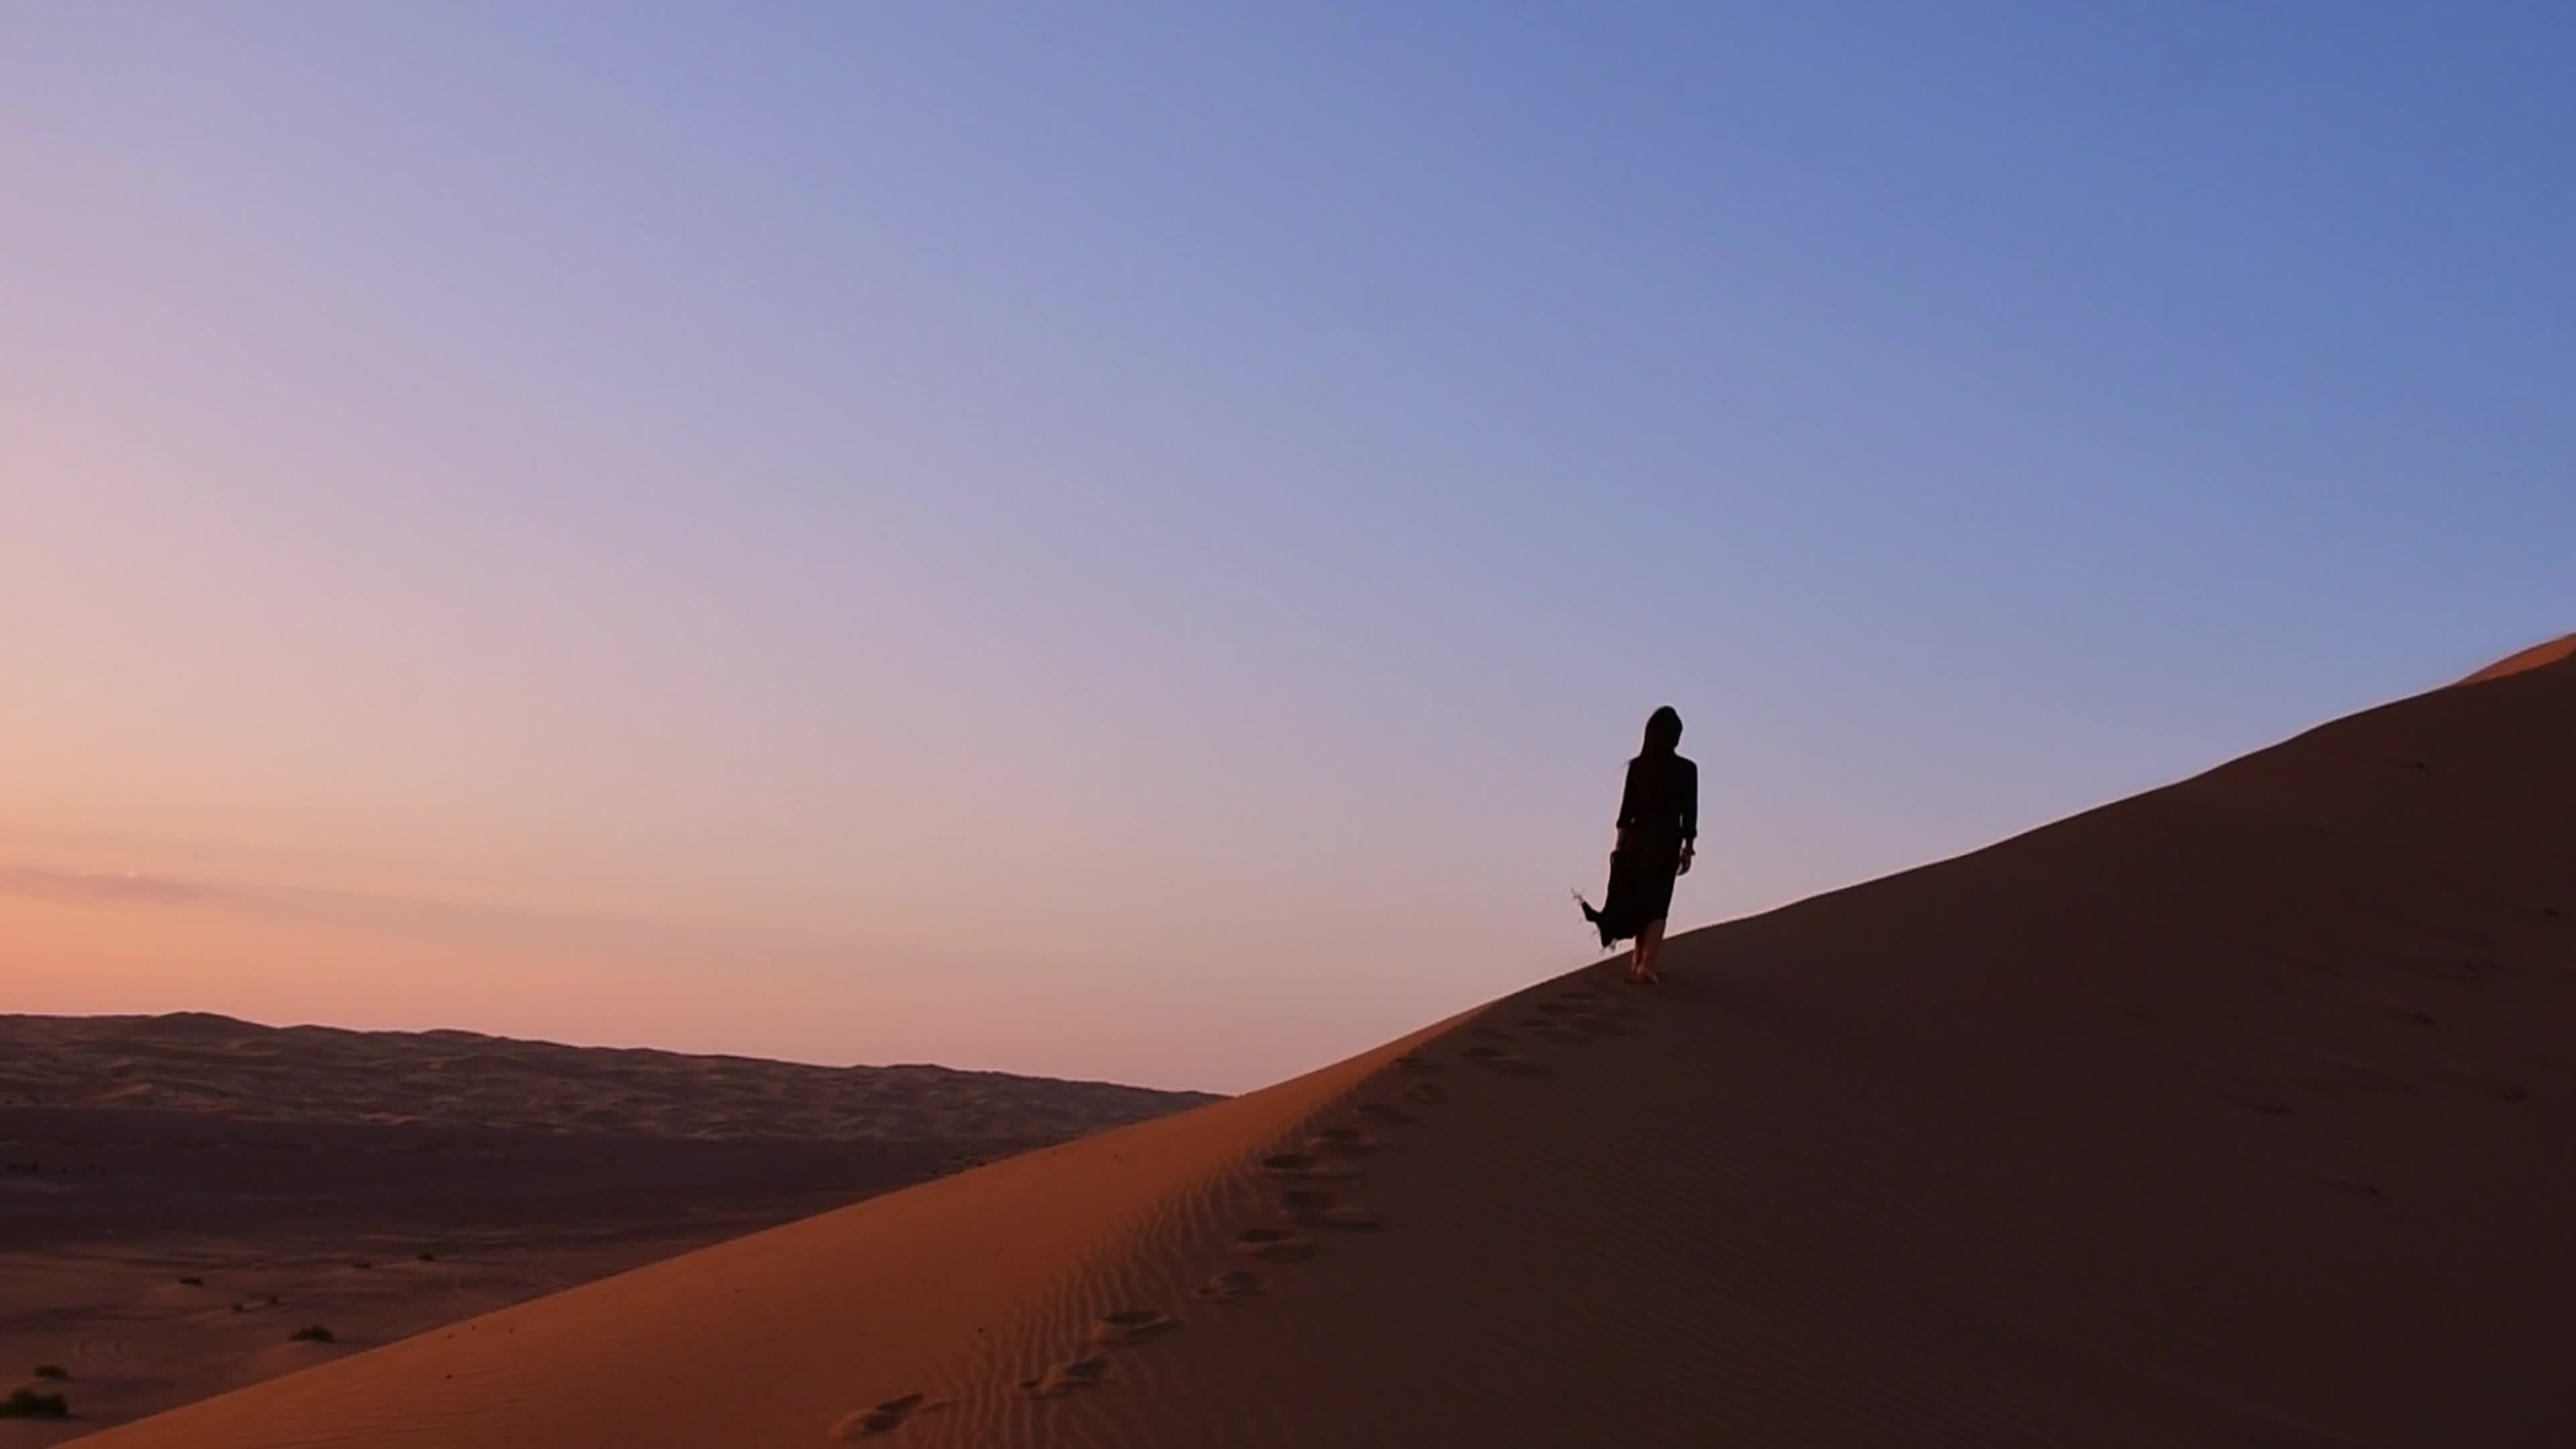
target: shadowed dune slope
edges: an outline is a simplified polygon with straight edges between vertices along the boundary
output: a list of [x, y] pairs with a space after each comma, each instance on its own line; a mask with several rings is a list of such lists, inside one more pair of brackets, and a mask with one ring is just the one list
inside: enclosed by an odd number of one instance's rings
[[2437, 692], [2341, 721], [2207, 774], [1956, 859], [1676, 940], [1670, 988], [1630, 994], [1588, 968], [1280, 1087], [1016, 1159], [649, 1267], [109, 1433], [100, 1449], [664, 1445], [1308, 1446], [1326, 1444], [2542, 1445], [2576, 1442], [2576, 1407], [2558, 1390], [2576, 1284], [2576, 1056], [2576, 662]]

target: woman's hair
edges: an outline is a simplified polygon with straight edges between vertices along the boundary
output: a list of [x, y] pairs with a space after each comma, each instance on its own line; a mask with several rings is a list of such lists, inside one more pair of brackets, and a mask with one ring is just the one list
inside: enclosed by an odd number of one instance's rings
[[1682, 720], [1675, 709], [1668, 705], [1657, 708], [1650, 716], [1644, 731], [1643, 754], [1671, 754], [1676, 750], [1683, 731]]

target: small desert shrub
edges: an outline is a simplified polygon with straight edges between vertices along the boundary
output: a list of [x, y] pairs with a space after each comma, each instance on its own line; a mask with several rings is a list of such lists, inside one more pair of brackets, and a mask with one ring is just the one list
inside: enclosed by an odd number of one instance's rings
[[177, 1280], [182, 1286], [200, 1287], [204, 1286], [204, 1280], [197, 1276], [182, 1276]]
[[352, 1264], [353, 1268], [359, 1270], [370, 1270], [372, 1267], [372, 1262], [368, 1260], [355, 1260]]
[[432, 1262], [436, 1260], [436, 1253], [425, 1251], [417, 1255], [418, 1261], [425, 1262]]
[[60, 1380], [67, 1380], [69, 1375], [62, 1366], [50, 1364], [38, 1364], [33, 1371], [34, 1376], [41, 1379]]
[[316, 1324], [301, 1328], [289, 1335], [289, 1342], [298, 1342], [307, 1341], [319, 1343], [329, 1343], [334, 1341], [335, 1335], [327, 1327]]
[[0, 1400], [0, 1418], [68, 1418], [68, 1406], [62, 1394], [41, 1394], [26, 1388], [15, 1389], [5, 1400]]

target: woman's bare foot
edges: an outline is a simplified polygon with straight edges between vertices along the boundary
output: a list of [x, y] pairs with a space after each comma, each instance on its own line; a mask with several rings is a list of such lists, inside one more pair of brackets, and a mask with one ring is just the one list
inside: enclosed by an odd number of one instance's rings
[[1665, 929], [1665, 920], [1658, 919], [1645, 924], [1638, 933], [1632, 951], [1627, 981], [1631, 984], [1650, 986], [1661, 985], [1657, 964]]

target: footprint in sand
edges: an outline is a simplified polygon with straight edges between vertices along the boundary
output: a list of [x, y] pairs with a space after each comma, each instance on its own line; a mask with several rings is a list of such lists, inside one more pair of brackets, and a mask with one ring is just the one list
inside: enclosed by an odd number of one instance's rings
[[1280, 1263], [1300, 1262], [1312, 1256], [1317, 1246], [1314, 1241], [1290, 1230], [1279, 1228], [1252, 1228], [1240, 1231], [1234, 1240], [1238, 1250], [1265, 1261]]
[[1543, 1006], [1543, 1011], [1552, 1008], [1562, 1014], [1556, 1025], [1573, 1028], [1599, 1036], [1625, 1036], [1628, 1030], [1618, 1023], [1636, 1017], [1637, 1010], [1634, 1006], [1611, 1000], [1596, 993], [1579, 994], [1567, 993], [1557, 1001]]
[[1032, 1398], [1050, 1398], [1097, 1386], [1107, 1376], [1108, 1358], [1096, 1355], [1066, 1362], [1052, 1367], [1039, 1377], [1020, 1381], [1019, 1386]]
[[1504, 1075], [1523, 1077], [1536, 1077], [1548, 1075], [1546, 1068], [1502, 1048], [1490, 1046], [1469, 1047], [1462, 1055], [1465, 1059], [1477, 1065]]
[[1315, 1153], [1283, 1153], [1264, 1158], [1261, 1163], [1262, 1170], [1274, 1176], [1297, 1178], [1337, 1178], [1357, 1175], [1357, 1169], [1345, 1163], [1330, 1161]]
[[1350, 1156], [1363, 1155], [1374, 1152], [1384, 1145], [1382, 1141], [1361, 1129], [1348, 1127], [1335, 1127], [1320, 1130], [1310, 1142], [1310, 1150], [1320, 1154]]
[[1638, 1008], [1632, 1003], [1597, 992], [1563, 993], [1540, 1005], [1540, 1009], [1561, 1016], [1611, 1016], [1626, 1017], [1635, 1015]]
[[1435, 1073], [1444, 1069], [1441, 1063], [1414, 1054], [1407, 1054], [1393, 1058], [1393, 1064], [1401, 1070], [1410, 1073]]
[[941, 1407], [922, 1393], [914, 1393], [880, 1403], [873, 1408], [853, 1411], [833, 1427], [832, 1438], [835, 1442], [845, 1442], [894, 1432], [916, 1415]]
[[1425, 1105], [1439, 1105], [1449, 1101], [1449, 1094], [1440, 1084], [1426, 1080], [1409, 1084], [1404, 1093], [1405, 1097], [1414, 1102]]
[[1197, 1297], [1217, 1301], [1221, 1306], [1236, 1304], [1267, 1293], [1267, 1283], [1259, 1274], [1248, 1270], [1229, 1270], [1212, 1275], [1196, 1291]]
[[2222, 1093], [2223, 1099], [2235, 1106], [2261, 1115], [2274, 1116], [2289, 1116], [2293, 1111], [2291, 1104], [2276, 1094], [2262, 1091], [2228, 1091]]
[[1281, 1205], [1295, 1223], [1304, 1227], [1343, 1230], [1361, 1230], [1374, 1229], [1382, 1225], [1382, 1220], [1372, 1211], [1343, 1203], [1336, 1193], [1323, 1189], [1308, 1188], [1291, 1190], [1282, 1194]]
[[2311, 1181], [2359, 1199], [2375, 1203], [2386, 1201], [2386, 1195], [2382, 1189], [2369, 1182], [2324, 1169], [2312, 1167], [2301, 1167], [2294, 1170]]
[[2415, 969], [2436, 979], [2455, 983], [2474, 984], [2484, 981], [2499, 969], [2500, 964], [2493, 956], [2475, 955], [2461, 955], [2416, 962]]
[[1092, 1342], [1104, 1346], [1122, 1346], [1142, 1343], [1180, 1327], [1179, 1321], [1163, 1311], [1155, 1309], [1131, 1309], [1108, 1313], [1096, 1322], [1091, 1332]]
[[2292, 1079], [2296, 1085], [2320, 1096], [2340, 1100], [2356, 1097], [2400, 1095], [2414, 1092], [2414, 1085], [2399, 1075], [2364, 1062], [2327, 1054], [2316, 1059], [2304, 1070], [2295, 1073]]
[[1408, 1123], [1415, 1120], [1401, 1107], [1393, 1103], [1371, 1101], [1356, 1104], [1352, 1111], [1379, 1121], [1394, 1123]]
[[1475, 1037], [1488, 1040], [1510, 1040], [1510, 1033], [1492, 1026], [1479, 1025], [1471, 1028], [1470, 1034]]
[[1587, 1045], [1589, 1040], [1576, 1032], [1569, 1022], [1544, 1016], [1532, 1016], [1515, 1021], [1515, 1026], [1547, 1041], [1562, 1045]]

